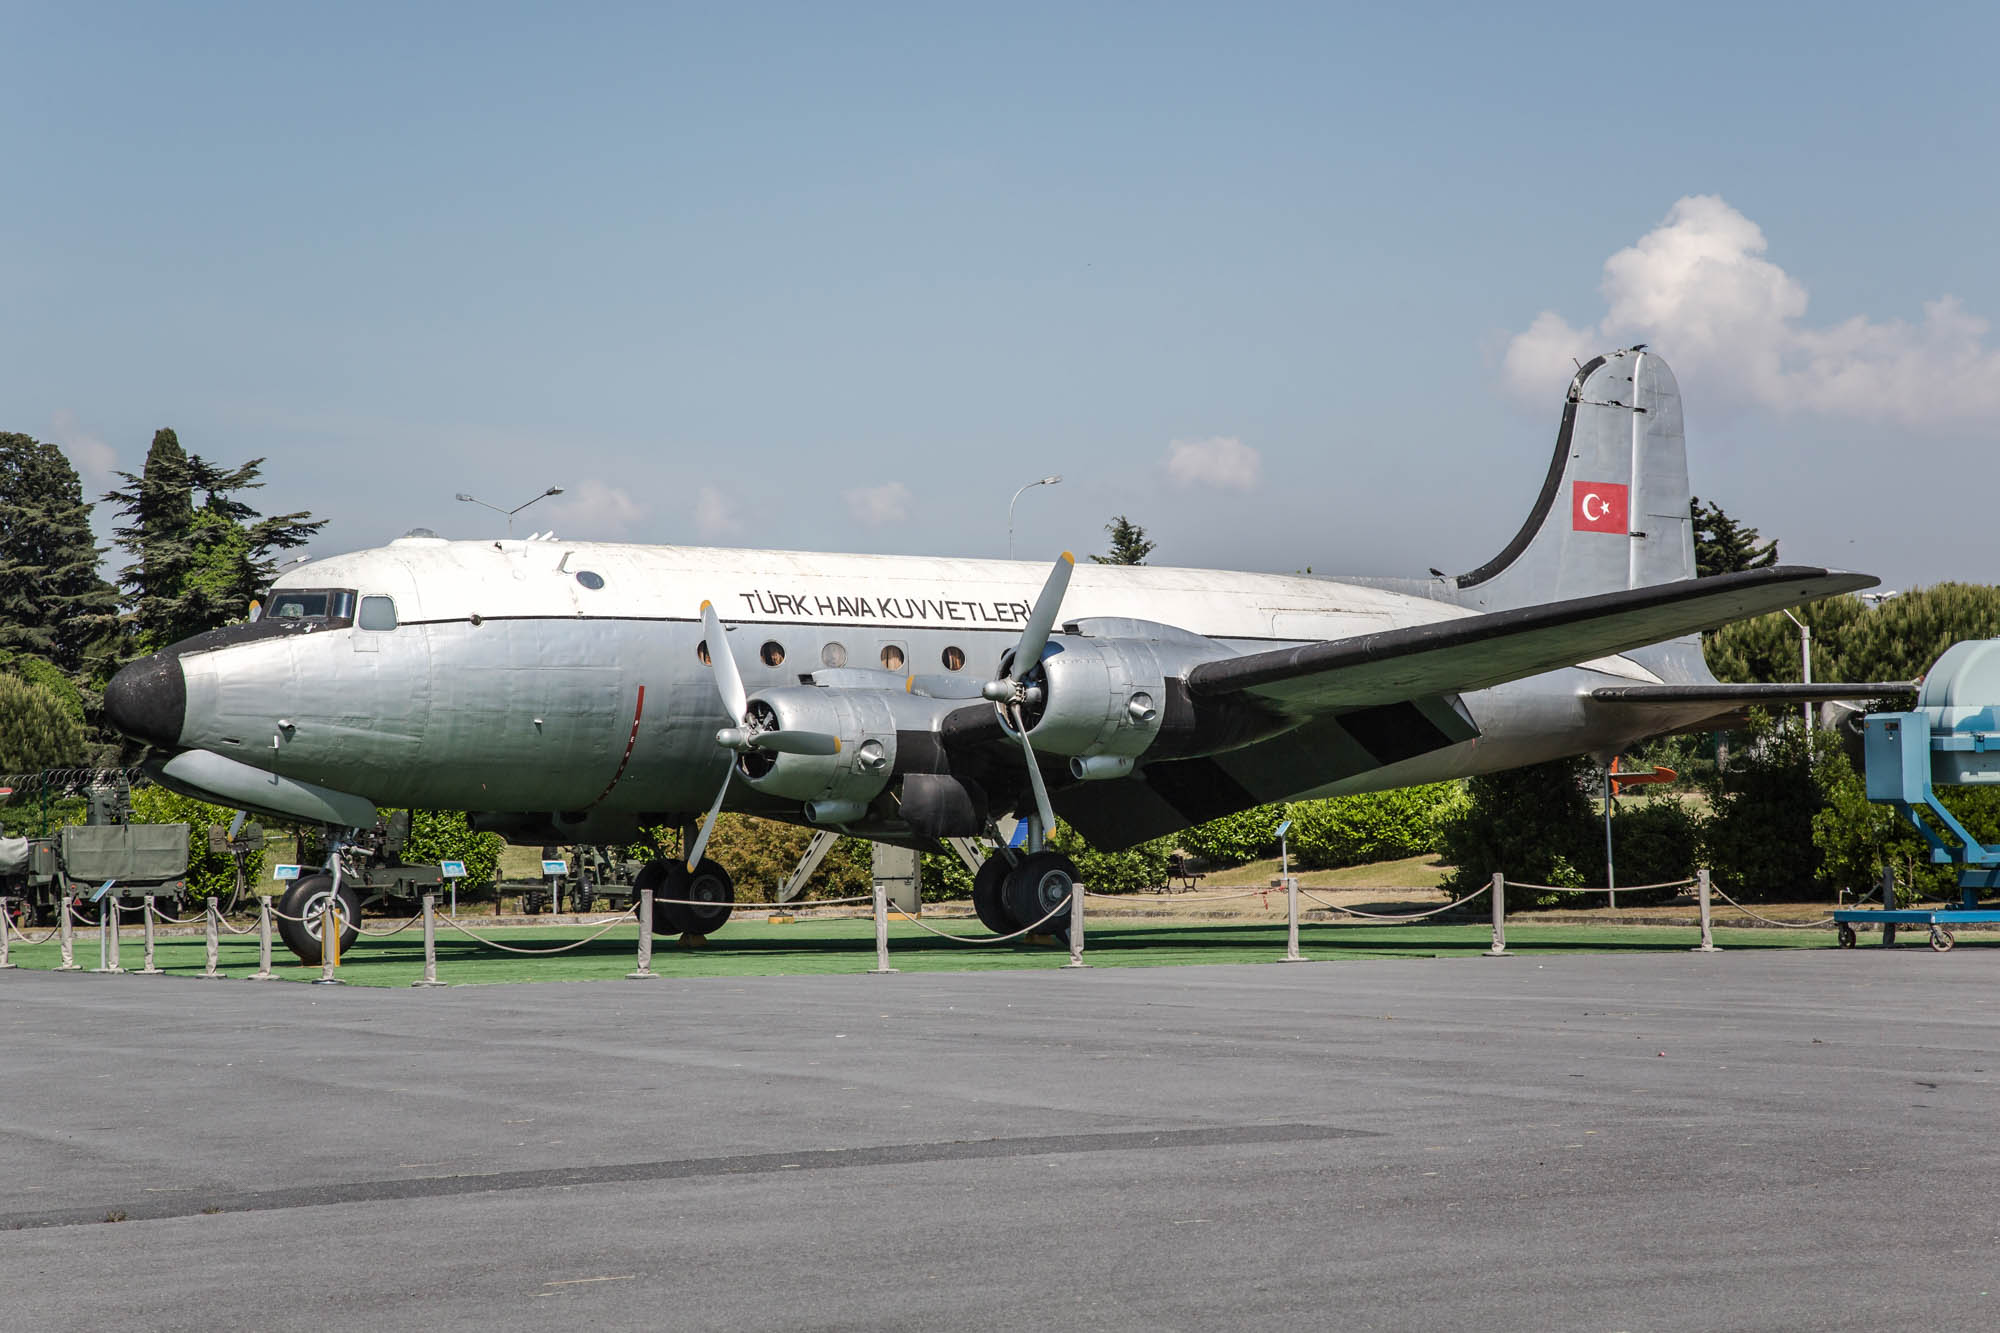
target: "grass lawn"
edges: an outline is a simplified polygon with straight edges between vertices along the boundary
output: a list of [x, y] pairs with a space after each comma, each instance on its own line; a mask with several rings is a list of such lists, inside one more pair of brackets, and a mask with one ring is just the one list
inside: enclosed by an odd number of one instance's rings
[[[672, 978], [868, 972], [875, 966], [872, 922], [859, 918], [808, 920], [777, 926], [746, 912], [700, 949], [682, 949], [672, 939], [655, 939], [654, 971]], [[1086, 960], [1096, 966], [1161, 966], [1177, 964], [1275, 962], [1283, 953], [1285, 929], [1280, 919], [1250, 922], [1169, 922], [1114, 920], [1086, 932]], [[622, 922], [600, 938], [564, 953], [535, 958], [502, 953], [439, 925], [438, 977], [453, 984], [619, 979], [635, 967], [634, 927]], [[1491, 944], [1486, 925], [1356, 926], [1308, 923], [1301, 926], [1301, 951], [1318, 961], [1398, 957], [1477, 957]], [[1067, 951], [1044, 946], [959, 944], [937, 938], [907, 921], [894, 921], [890, 929], [890, 965], [904, 971], [964, 971], [1061, 967]], [[1509, 951], [1530, 954], [1679, 952], [1700, 942], [1694, 928], [1641, 926], [1521, 926], [1508, 929]], [[388, 939], [363, 938], [338, 971], [349, 984], [405, 987], [422, 976], [422, 938], [414, 928]], [[1834, 947], [1832, 931], [1716, 930], [1716, 941], [1724, 950]], [[575, 926], [498, 926], [472, 918], [471, 929], [515, 948], [550, 948], [582, 940], [593, 931]], [[158, 941], [156, 964], [170, 975], [200, 974], [205, 959], [201, 937], [176, 936]], [[255, 939], [224, 937], [219, 970], [241, 978], [256, 969]], [[60, 962], [58, 944], [23, 945], [15, 940], [11, 959], [24, 968], [50, 970]], [[274, 943], [274, 972], [289, 981], [313, 981], [321, 969], [299, 965], [280, 943]], [[953, 934], [981, 937], [984, 932], [970, 919], [931, 917], [926, 924]], [[75, 958], [85, 969], [97, 964], [98, 942], [92, 933], [77, 936]], [[121, 941], [121, 962], [131, 971], [143, 964], [140, 941], [134, 934]], [[1918, 948], [1923, 935], [1913, 931], [1907, 941]]]

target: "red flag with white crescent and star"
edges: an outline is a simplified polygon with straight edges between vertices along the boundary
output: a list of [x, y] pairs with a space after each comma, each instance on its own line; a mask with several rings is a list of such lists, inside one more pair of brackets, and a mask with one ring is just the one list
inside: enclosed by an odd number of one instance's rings
[[1628, 530], [1628, 486], [1620, 483], [1577, 481], [1573, 483], [1573, 530], [1626, 534]]

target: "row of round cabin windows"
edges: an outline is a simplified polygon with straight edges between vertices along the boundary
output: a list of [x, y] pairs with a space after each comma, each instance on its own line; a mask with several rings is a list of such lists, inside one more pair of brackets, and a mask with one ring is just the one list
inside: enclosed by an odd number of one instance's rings
[[[847, 647], [838, 642], [829, 642], [821, 650], [821, 663], [823, 667], [838, 668], [848, 665]], [[898, 672], [904, 668], [906, 659], [904, 650], [899, 644], [883, 645], [879, 655], [882, 669]], [[759, 659], [768, 667], [779, 667], [786, 661], [786, 650], [775, 640], [764, 641], [759, 651]], [[958, 672], [966, 665], [966, 654], [958, 646], [947, 646], [940, 655], [941, 664], [949, 671]], [[703, 665], [708, 665], [711, 660], [706, 639], [697, 644], [696, 656]]]

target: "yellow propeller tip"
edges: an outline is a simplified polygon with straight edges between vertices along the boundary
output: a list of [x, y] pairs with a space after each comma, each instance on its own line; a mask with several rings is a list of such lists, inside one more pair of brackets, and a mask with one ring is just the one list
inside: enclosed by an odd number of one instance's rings
[[704, 600], [701, 604], [701, 611], [705, 613], [711, 608], [712, 604], [710, 600]]
[[1061, 554], [1061, 559], [1066, 562], [1073, 565], [1075, 561], [1073, 554], [1067, 551]]
[[840, 753], [842, 749], [842, 741], [837, 737], [835, 736], [836, 754]]

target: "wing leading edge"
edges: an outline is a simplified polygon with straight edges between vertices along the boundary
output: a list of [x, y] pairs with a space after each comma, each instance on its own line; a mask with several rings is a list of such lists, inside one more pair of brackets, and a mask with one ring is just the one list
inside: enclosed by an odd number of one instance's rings
[[1414, 698], [1486, 688], [1832, 595], [1874, 586], [1879, 580], [1870, 575], [1802, 566], [1777, 566], [1489, 613], [1202, 663], [1186, 673], [1186, 686], [1194, 697], [1245, 694], [1266, 700], [1289, 712], [1311, 714], [1389, 704]]

